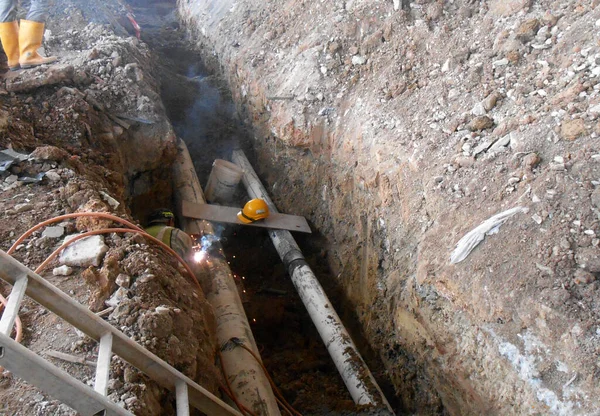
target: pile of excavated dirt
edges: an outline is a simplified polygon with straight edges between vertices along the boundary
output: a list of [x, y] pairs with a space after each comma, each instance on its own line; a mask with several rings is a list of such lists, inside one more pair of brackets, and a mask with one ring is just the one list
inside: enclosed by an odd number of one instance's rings
[[[327, 261], [345, 298], [344, 309], [356, 311], [365, 338], [382, 359], [405, 410], [416, 413], [589, 414], [596, 412], [600, 371], [599, 239], [600, 111], [600, 48], [596, 40], [600, 18], [597, 1], [463, 0], [290, 2], [179, 0], [179, 12], [191, 35], [203, 47], [210, 66], [226, 76], [240, 113], [253, 126], [260, 171], [281, 211], [306, 216], [327, 241]], [[451, 263], [451, 254], [462, 237], [494, 215], [516, 207], [524, 208], [497, 227], [485, 227], [478, 244], [461, 262]]]
[[[92, 2], [74, 0], [61, 2], [53, 7], [46, 34], [46, 52], [60, 56], [58, 64], [5, 74], [0, 84], [0, 149], [13, 149], [7, 157], [4, 153], [0, 181], [0, 247], [6, 251], [23, 232], [40, 222], [61, 214], [77, 212], [106, 212], [133, 221], [132, 213], [141, 221], [151, 209], [170, 204], [171, 173], [169, 167], [176, 154], [175, 135], [158, 95], [159, 87], [153, 73], [153, 57], [144, 43], [129, 35], [119, 23], [127, 7], [116, 1]], [[80, 264], [57, 267], [65, 260], [52, 262], [40, 275], [82, 304], [103, 316], [110, 323], [216, 395], [223, 378], [215, 365], [214, 317], [201, 291], [168, 255], [139, 236], [129, 234], [99, 236], [97, 258]], [[96, 343], [31, 300], [26, 300], [20, 314], [25, 326], [23, 344], [89, 385], [93, 385], [94, 367], [52, 358], [46, 354], [56, 351], [94, 362], [98, 352]], [[122, 361], [113, 358], [109, 384], [109, 398], [138, 415], [174, 414], [174, 396]], [[6, 371], [0, 374], [0, 415], [39, 414], [67, 415], [76, 413]], [[52, 229], [41, 229], [16, 248], [15, 257], [33, 270], [64, 242], [65, 236], [116, 225], [107, 220], [87, 219], [61, 221]], [[7, 296], [10, 286], [0, 283], [0, 292]]]

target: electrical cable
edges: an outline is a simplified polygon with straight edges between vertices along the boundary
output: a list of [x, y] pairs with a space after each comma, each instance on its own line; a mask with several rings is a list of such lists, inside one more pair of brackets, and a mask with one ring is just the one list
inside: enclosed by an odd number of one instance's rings
[[230, 341], [239, 346], [243, 348], [250, 353], [253, 358], [257, 361], [263, 370], [272, 387], [275, 394], [281, 401], [285, 409], [295, 416], [303, 416], [293, 408], [287, 401], [277, 387], [268, 372], [268, 371], [258, 356], [239, 339], [237, 338], [231, 338]]
[[219, 359], [221, 369], [226, 382], [227, 387], [221, 386], [221, 387], [226, 393], [234, 402], [240, 411], [244, 416], [247, 414], [251, 416], [259, 416], [252, 411], [248, 409], [242, 404], [238, 401], [231, 387], [229, 380], [228, 380], [224, 366], [224, 363], [222, 355], [219, 349], [217, 347], [216, 352]]

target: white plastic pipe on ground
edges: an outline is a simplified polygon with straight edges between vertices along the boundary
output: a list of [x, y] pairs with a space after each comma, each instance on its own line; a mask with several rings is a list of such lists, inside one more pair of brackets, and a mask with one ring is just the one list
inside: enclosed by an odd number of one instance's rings
[[[207, 265], [210, 272], [208, 279], [199, 277], [205, 295], [214, 310], [217, 325], [216, 332], [226, 375], [230, 383], [234, 394], [240, 403], [257, 414], [267, 416], [280, 416], [279, 408], [269, 382], [260, 365], [247, 351], [231, 342], [231, 338], [237, 338], [259, 356], [259, 352], [243, 307], [233, 276], [225, 258], [219, 255], [210, 257]], [[190, 234], [214, 235], [213, 226], [208, 222], [186, 218], [181, 215], [181, 201], [185, 200], [198, 203], [206, 203], [192, 160], [185, 144], [179, 139], [177, 159], [174, 164], [174, 191], [179, 218], [183, 229]], [[220, 244], [216, 250], [220, 250]]]
[[[392, 409], [357, 349], [319, 282], [307, 263], [299, 247], [289, 231], [281, 230], [270, 230], [269, 234], [280, 257], [288, 270], [294, 285], [348, 389], [355, 403], [359, 405], [369, 405], [377, 408], [386, 409], [393, 414]], [[234, 150], [232, 160], [245, 171], [242, 179], [250, 198], [260, 198], [266, 201], [271, 212], [278, 212], [276, 208], [242, 150]]]

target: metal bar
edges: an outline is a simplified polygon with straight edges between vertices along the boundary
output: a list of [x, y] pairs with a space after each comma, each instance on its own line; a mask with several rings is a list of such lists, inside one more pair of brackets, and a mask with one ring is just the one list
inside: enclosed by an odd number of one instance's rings
[[29, 350], [6, 335], [0, 333], [0, 365], [10, 371], [15, 375], [69, 406], [84, 416], [90, 416], [101, 414], [108, 416], [133, 416], [131, 413], [111, 402], [88, 386]]
[[112, 355], [113, 334], [110, 331], [101, 337], [99, 348], [98, 359], [96, 368], [95, 385], [94, 387], [95, 391], [105, 396], [107, 395], [107, 391], [110, 372], [110, 367]]
[[[306, 261], [298, 245], [289, 231], [281, 230], [270, 230], [269, 234], [273, 243], [289, 273], [292, 281], [300, 297], [306, 308], [355, 403], [361, 405], [367, 405], [388, 410], [393, 413], [392, 409], [349, 335], [341, 320], [333, 308], [321, 285]], [[250, 197], [264, 199], [272, 212], [277, 212], [277, 209], [242, 150], [233, 150], [232, 160], [245, 171], [242, 180]]]
[[190, 412], [189, 411], [189, 402], [188, 389], [187, 384], [182, 381], [178, 381], [176, 387], [176, 416], [189, 416]]
[[10, 336], [14, 323], [17, 317], [19, 308], [26, 291], [28, 280], [26, 274], [22, 274], [20, 278], [18, 278], [13, 287], [11, 292], [0, 322], [0, 333]]
[[97, 316], [87, 308], [76, 302], [60, 290], [4, 252], [0, 249], [0, 278], [14, 285], [17, 280], [15, 276], [27, 275], [29, 279], [26, 294], [34, 300], [97, 341], [108, 332], [113, 333], [113, 352], [149, 376], [161, 386], [174, 391], [177, 380], [183, 380], [192, 388], [189, 392], [191, 405], [209, 415], [232, 415], [241, 416], [240, 413], [158, 357], [128, 338], [121, 332]]

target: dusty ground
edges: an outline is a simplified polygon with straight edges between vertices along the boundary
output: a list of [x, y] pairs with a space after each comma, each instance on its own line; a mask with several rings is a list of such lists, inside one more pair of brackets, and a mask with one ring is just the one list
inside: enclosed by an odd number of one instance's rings
[[[598, 233], [598, 133], [600, 53], [596, 37], [600, 16], [596, 1], [394, 1], [291, 2], [179, 0], [180, 14], [214, 66], [228, 78], [238, 109], [253, 126], [260, 170], [281, 210], [307, 216], [327, 241], [327, 260], [346, 299], [346, 308], [356, 311], [366, 339], [383, 360], [405, 411], [422, 414], [595, 414], [597, 409], [600, 337], [597, 272], [600, 255]], [[450, 264], [450, 254], [463, 235], [495, 214], [520, 205], [528, 210], [511, 218], [460, 263]]]
[[[117, 1], [92, 4], [86, 2], [64, 1], [53, 9], [47, 33], [46, 51], [61, 57], [57, 65], [8, 74], [2, 79], [0, 145], [30, 156], [28, 160], [14, 163], [2, 176], [0, 200], [0, 245], [4, 251], [26, 230], [39, 222], [64, 213], [94, 211], [109, 212], [134, 221], [143, 220], [148, 211], [169, 203], [170, 172], [167, 168], [175, 155], [175, 136], [158, 95], [159, 87], [153, 76], [152, 56], [144, 44], [131, 37], [117, 21], [125, 9]], [[66, 276], [54, 276], [55, 263], [40, 274], [93, 311], [106, 310], [105, 302], [118, 289], [115, 308], [104, 319], [214, 393], [218, 393], [221, 376], [214, 363], [215, 342], [210, 311], [201, 292], [190, 279], [183, 276], [168, 256], [131, 234], [105, 236], [108, 251], [97, 266], [76, 267]], [[26, 301], [21, 314], [25, 325], [23, 344], [40, 354], [54, 350], [94, 361], [98, 350], [95, 343], [31, 301]], [[173, 396], [148, 380], [136, 370], [117, 360], [112, 362], [109, 397], [137, 415], [173, 414]], [[0, 377], [0, 415], [60, 415], [74, 412], [5, 371]], [[34, 269], [59, 245], [65, 235], [109, 226], [110, 222], [90, 220], [64, 221], [58, 236], [46, 236], [40, 231], [18, 248], [15, 257]], [[51, 359], [57, 365], [86, 383], [93, 385], [93, 370], [87, 366]], [[9, 288], [3, 285], [0, 289], [6, 296]]]

